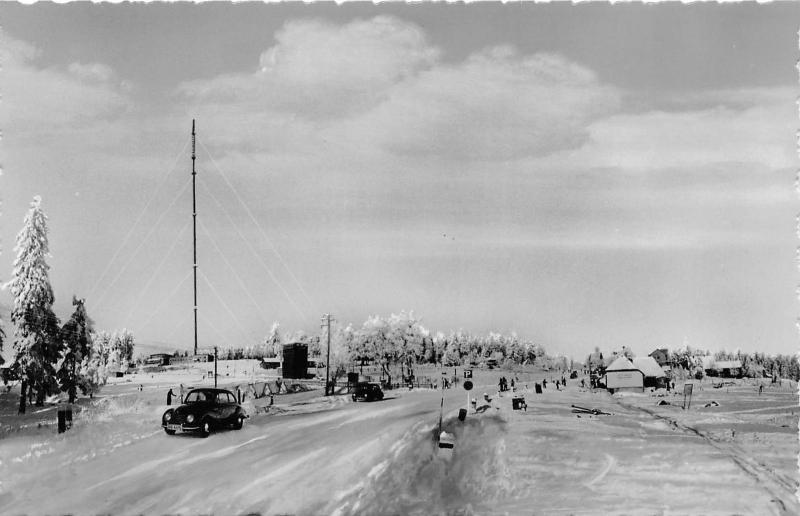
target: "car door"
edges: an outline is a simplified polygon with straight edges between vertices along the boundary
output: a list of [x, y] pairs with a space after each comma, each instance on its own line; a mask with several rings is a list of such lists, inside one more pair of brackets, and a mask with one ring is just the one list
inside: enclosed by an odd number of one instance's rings
[[208, 403], [207, 413], [209, 417], [218, 422], [224, 419], [223, 411], [224, 407], [224, 403], [221, 402], [221, 396], [225, 393], [210, 393], [207, 395]]
[[221, 417], [226, 420], [230, 421], [234, 417], [236, 410], [237, 405], [235, 398], [231, 393], [226, 392], [224, 393], [220, 393], [219, 397]]

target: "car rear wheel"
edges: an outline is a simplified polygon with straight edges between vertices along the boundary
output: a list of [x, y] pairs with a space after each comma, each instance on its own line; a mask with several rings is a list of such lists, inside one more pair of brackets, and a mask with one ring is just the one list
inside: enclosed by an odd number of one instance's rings
[[204, 419], [201, 423], [200, 428], [199, 435], [204, 438], [208, 437], [210, 435], [211, 427], [210, 423], [208, 419]]

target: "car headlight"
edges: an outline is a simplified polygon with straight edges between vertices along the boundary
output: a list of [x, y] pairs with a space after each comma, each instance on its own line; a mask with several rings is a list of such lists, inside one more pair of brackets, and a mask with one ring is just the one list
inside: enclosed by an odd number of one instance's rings
[[169, 421], [170, 421], [172, 417], [172, 413], [171, 412], [167, 412], [164, 416], [164, 420], [168, 422]]
[[194, 416], [190, 414], [190, 415], [187, 416], [186, 420], [188, 423], [192, 423], [194, 420]]

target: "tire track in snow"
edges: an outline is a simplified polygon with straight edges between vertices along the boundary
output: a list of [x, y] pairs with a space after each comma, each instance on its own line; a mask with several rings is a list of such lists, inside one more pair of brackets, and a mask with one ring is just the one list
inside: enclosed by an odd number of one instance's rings
[[321, 447], [297, 458], [287, 462], [263, 475], [257, 477], [250, 482], [234, 492], [234, 498], [239, 497], [254, 489], [268, 485], [271, 479], [278, 478], [285, 480], [285, 477], [293, 471], [304, 471], [300, 466], [305, 463], [315, 459], [327, 451], [329, 447]]
[[603, 469], [588, 482], [583, 485], [593, 490], [593, 486], [602, 480], [611, 470], [617, 463], [616, 458], [608, 454], [605, 454], [606, 460], [606, 464]]
[[188, 446], [178, 451], [177, 453], [168, 455], [160, 458], [142, 463], [118, 475], [106, 479], [85, 489], [88, 491], [97, 488], [114, 481], [123, 479], [153, 470], [162, 465], [170, 462], [181, 456], [188, 454], [192, 448], [198, 447], [201, 443], [197, 443]]
[[733, 463], [765, 489], [770, 496], [782, 515], [800, 514], [800, 503], [797, 502], [795, 486], [788, 482], [778, 473], [760, 463], [755, 459], [748, 456], [742, 448], [730, 443], [726, 443], [718, 441], [704, 432], [664, 415], [656, 413], [646, 408], [628, 404], [618, 401], [619, 405], [642, 412], [654, 418], [665, 421], [677, 430], [699, 437], [706, 443], [730, 458]]
[[232, 454], [236, 451], [255, 442], [270, 438], [273, 434], [268, 432], [244, 442], [216, 450], [212, 452], [199, 455], [195, 455], [187, 459], [175, 463], [175, 466], [180, 467], [186, 466], [210, 459], [219, 459]]

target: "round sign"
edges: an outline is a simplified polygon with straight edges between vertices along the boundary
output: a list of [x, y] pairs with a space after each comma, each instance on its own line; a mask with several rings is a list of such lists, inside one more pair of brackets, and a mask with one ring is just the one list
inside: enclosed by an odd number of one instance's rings
[[473, 387], [472, 381], [466, 380], [463, 384], [464, 389], [468, 391], [472, 389]]

